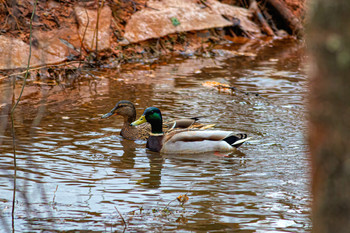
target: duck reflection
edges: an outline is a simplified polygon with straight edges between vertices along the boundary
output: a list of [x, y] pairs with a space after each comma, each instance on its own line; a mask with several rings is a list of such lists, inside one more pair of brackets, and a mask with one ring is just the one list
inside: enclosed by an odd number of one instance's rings
[[111, 165], [117, 169], [116, 173], [117, 172], [118, 173], [121, 171], [119, 170], [129, 169], [133, 169], [135, 165], [135, 161], [136, 153], [135, 154], [136, 149], [136, 145], [134, 141], [122, 139], [121, 138], [120, 143], [123, 147], [123, 154], [121, 157], [117, 157], [117, 158], [111, 161]]
[[[141, 174], [141, 178], [137, 180], [136, 184], [149, 189], [156, 189], [160, 187], [161, 181], [161, 172], [163, 165], [164, 159], [159, 153], [153, 152], [147, 150], [146, 153], [149, 160], [149, 173]], [[122, 139], [119, 141], [123, 148], [123, 155], [111, 161], [111, 166], [116, 168], [116, 173], [118, 174], [122, 171], [128, 169], [135, 169], [135, 157], [137, 156], [136, 149], [139, 145], [132, 140]], [[141, 146], [144, 147], [144, 145]]]
[[163, 167], [164, 160], [160, 153], [149, 151], [147, 149], [146, 153], [149, 160], [150, 167], [149, 172], [149, 174], [144, 175], [144, 178], [138, 182], [141, 185], [150, 189], [156, 189], [160, 187], [161, 183], [161, 171]]

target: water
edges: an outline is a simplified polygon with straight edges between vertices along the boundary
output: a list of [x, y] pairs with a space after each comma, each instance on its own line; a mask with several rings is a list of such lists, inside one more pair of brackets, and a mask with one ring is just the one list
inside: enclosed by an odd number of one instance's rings
[[[303, 46], [293, 41], [276, 41], [267, 46], [239, 47], [240, 54], [230, 52], [238, 49], [232, 45], [219, 47], [216, 52], [223, 55], [215, 58], [173, 58], [162, 63], [129, 65], [120, 72], [108, 69], [95, 71], [96, 78], [81, 78], [74, 82], [51, 85], [30, 80], [25, 89], [23, 98], [15, 113], [15, 122], [17, 153], [17, 181], [18, 189], [14, 225], [17, 232], [63, 231], [146, 232], [178, 231], [182, 232], [308, 232], [311, 228], [310, 214], [309, 163], [305, 138], [306, 130], [305, 98], [307, 91], [307, 82], [303, 65]], [[165, 119], [183, 116], [201, 116], [201, 123], [216, 124], [215, 128], [245, 133], [255, 138], [244, 144], [236, 153], [226, 156], [216, 153], [177, 156], [163, 155], [145, 150], [145, 141], [128, 141], [119, 136], [122, 119], [115, 117], [101, 120], [100, 116], [110, 110], [122, 98], [136, 103], [138, 117], [147, 106], [159, 106]], [[11, 213], [13, 186], [13, 165], [12, 142], [8, 112], [12, 99], [12, 81], [3, 80], [0, 84], [1, 98], [1, 127], [0, 189], [1, 227], [5, 232], [11, 229]], [[202, 86], [204, 81], [217, 81], [235, 86], [239, 91], [230, 94]], [[190, 200], [182, 206], [175, 198], [186, 193]], [[17, 98], [21, 87], [19, 80], [15, 90]]]

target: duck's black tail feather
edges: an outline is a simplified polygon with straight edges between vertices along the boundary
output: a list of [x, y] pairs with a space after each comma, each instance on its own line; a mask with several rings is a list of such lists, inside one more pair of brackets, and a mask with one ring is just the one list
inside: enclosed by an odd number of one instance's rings
[[242, 133], [235, 135], [231, 135], [223, 139], [225, 141], [232, 146], [237, 148], [242, 145], [245, 141], [250, 140], [250, 137], [247, 137], [247, 134], [243, 134]]

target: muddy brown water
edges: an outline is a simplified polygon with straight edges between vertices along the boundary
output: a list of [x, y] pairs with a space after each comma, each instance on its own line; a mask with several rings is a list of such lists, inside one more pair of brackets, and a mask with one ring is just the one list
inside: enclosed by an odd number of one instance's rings
[[[18, 176], [17, 181], [18, 189], [14, 225], [17, 232], [68, 231], [87, 230], [101, 232], [161, 232], [166, 231], [189, 232], [307, 232], [311, 230], [310, 213], [309, 173], [310, 165], [307, 155], [305, 102], [307, 91], [307, 79], [305, 74], [303, 46], [293, 41], [277, 41], [253, 53], [246, 49], [238, 54], [232, 45], [222, 46], [216, 50], [218, 56], [214, 58], [198, 57], [176, 57], [157, 65], [140, 64], [123, 69], [120, 73], [109, 69], [94, 71], [99, 77], [79, 80], [65, 85], [50, 86], [29, 80], [15, 115]], [[167, 120], [176, 116], [200, 116], [203, 123], [215, 123], [217, 129], [246, 133], [254, 138], [245, 144], [236, 152], [226, 156], [215, 153], [192, 155], [162, 155], [145, 150], [145, 141], [128, 141], [119, 136], [122, 119], [115, 117], [101, 120], [100, 116], [110, 110], [116, 102], [125, 99], [136, 103], [138, 117], [147, 106], [158, 106]], [[7, 113], [12, 101], [12, 82], [4, 80], [0, 83], [1, 99], [1, 127], [0, 188], [1, 228], [5, 231], [11, 229], [11, 211], [13, 188], [13, 160], [10, 127]], [[202, 86], [204, 81], [217, 81], [234, 85], [240, 92], [226, 93]], [[175, 198], [185, 194], [190, 198], [182, 207]], [[15, 91], [17, 97], [20, 90], [20, 79]]]

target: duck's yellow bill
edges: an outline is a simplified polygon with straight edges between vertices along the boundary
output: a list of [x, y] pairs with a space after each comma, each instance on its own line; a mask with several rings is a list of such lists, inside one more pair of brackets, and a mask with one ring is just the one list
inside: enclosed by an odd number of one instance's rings
[[143, 114], [139, 119], [135, 121], [130, 124], [132, 126], [136, 126], [144, 123], [147, 122], [145, 117]]

